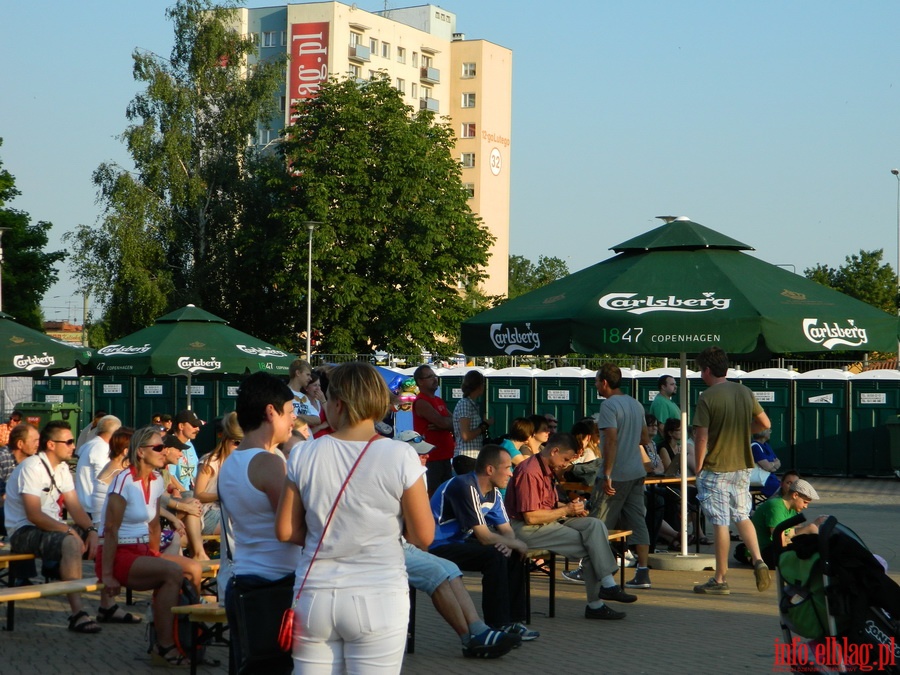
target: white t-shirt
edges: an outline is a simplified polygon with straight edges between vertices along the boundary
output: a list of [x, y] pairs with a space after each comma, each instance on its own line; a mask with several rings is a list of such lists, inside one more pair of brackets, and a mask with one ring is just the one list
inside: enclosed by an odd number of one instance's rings
[[310, 399], [302, 392], [291, 389], [294, 399], [293, 401], [294, 411], [297, 416], [304, 415], [314, 415], [318, 416], [318, 412], [313, 409]]
[[[408, 587], [404, 556], [400, 541], [402, 530], [400, 501], [404, 491], [423, 478], [425, 470], [414, 450], [406, 443], [380, 437], [372, 442], [341, 497], [307, 581], [306, 588], [370, 588], [402, 590]], [[288, 464], [288, 478], [297, 484], [306, 513], [307, 535], [297, 572], [297, 587], [302, 581], [322, 535], [323, 527], [337, 495], [355, 461], [366, 446], [366, 442], [351, 442], [325, 436], [294, 448]]]
[[86, 512], [91, 513], [93, 506], [92, 496], [96, 477], [109, 461], [109, 444], [99, 436], [95, 436], [81, 447], [75, 475], [75, 488], [80, 504]]
[[68, 464], [61, 462], [53, 469], [44, 452], [39, 452], [35, 455], [27, 458], [15, 468], [7, 484], [7, 496], [5, 506], [5, 525], [10, 535], [21, 527], [33, 524], [27, 519], [22, 498], [23, 493], [40, 497], [42, 512], [57, 521], [62, 521], [58, 500], [62, 494], [74, 490], [74, 485]]
[[107, 501], [111, 495], [116, 494], [126, 500], [126, 506], [118, 532], [118, 538], [143, 537], [149, 535], [149, 522], [156, 516], [159, 500], [165, 488], [164, 481], [158, 473], [152, 472], [148, 488], [146, 492], [133, 467], [122, 471], [113, 478], [108, 490]]

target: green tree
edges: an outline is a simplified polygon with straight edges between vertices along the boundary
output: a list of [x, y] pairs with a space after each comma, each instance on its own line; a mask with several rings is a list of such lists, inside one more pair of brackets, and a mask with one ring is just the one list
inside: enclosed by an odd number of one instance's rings
[[83, 289], [92, 291], [107, 308], [106, 325], [110, 339], [145, 326], [165, 311], [192, 301], [232, 319], [227, 299], [235, 246], [247, 196], [247, 177], [255, 165], [256, 154], [246, 141], [256, 135], [258, 122], [271, 118], [281, 77], [282, 62], [260, 62], [245, 70], [256, 52], [252, 41], [236, 32], [237, 18], [234, 1], [218, 7], [209, 0], [180, 0], [165, 13], [174, 26], [175, 44], [168, 59], [136, 49], [133, 55], [135, 79], [147, 87], [130, 102], [125, 115], [131, 123], [122, 136], [135, 164], [133, 173], [113, 164], [102, 164], [92, 176], [106, 211], [98, 227], [80, 226], [71, 236], [75, 251], [75, 265]]
[[9, 207], [6, 204], [22, 193], [15, 187], [15, 177], [5, 169], [0, 160], [0, 227], [9, 229], [2, 234], [3, 259], [2, 276], [2, 309], [24, 325], [43, 331], [43, 322], [40, 301], [58, 277], [58, 271], [55, 266], [66, 258], [66, 252], [43, 252], [48, 243], [48, 233], [53, 224], [43, 221], [32, 224], [29, 214]]
[[561, 258], [540, 255], [536, 265], [523, 256], [511, 255], [509, 259], [508, 298], [511, 299], [546, 285], [569, 274], [567, 264]]
[[[279, 343], [289, 342], [305, 330], [304, 306], [307, 252], [305, 246], [289, 244], [308, 241], [307, 221], [321, 221], [314, 231], [313, 326], [322, 332], [324, 352], [368, 352], [375, 348], [407, 354], [417, 349], [444, 350], [458, 342], [459, 323], [479, 308], [464, 291], [479, 287], [492, 238], [468, 206], [461, 180], [461, 169], [453, 154], [455, 139], [449, 124], [436, 122], [432, 112], [413, 110], [384, 76], [362, 83], [351, 80], [327, 82], [316, 98], [303, 101], [295, 124], [287, 129], [283, 150], [290, 170], [269, 183], [280, 191], [276, 241], [284, 242], [281, 259], [266, 258], [269, 285], [244, 298], [249, 302], [267, 292], [277, 297], [277, 313], [283, 323]], [[254, 253], [243, 257], [248, 265], [261, 251], [256, 243]]]
[[860, 250], [858, 254], [845, 257], [845, 264], [837, 268], [822, 264], [804, 270], [804, 274], [807, 278], [851, 296], [895, 315], [898, 308], [897, 277], [890, 264], [882, 263], [883, 249], [869, 251]]

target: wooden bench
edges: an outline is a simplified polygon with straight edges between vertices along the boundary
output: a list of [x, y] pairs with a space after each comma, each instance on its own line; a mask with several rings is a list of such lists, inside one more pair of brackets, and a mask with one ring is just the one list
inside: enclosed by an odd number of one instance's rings
[[103, 589], [103, 584], [94, 579], [82, 579], [78, 580], [63, 581], [17, 587], [4, 588], [0, 589], [0, 603], [7, 603], [7, 624], [5, 630], [12, 632], [15, 626], [15, 602], [76, 593], [85, 593], [97, 591]]
[[[31, 561], [36, 559], [34, 555], [25, 553], [19, 554], [4, 552], [0, 556], [0, 582], [7, 586], [11, 585], [12, 579], [10, 576], [10, 563], [17, 562]], [[4, 549], [4, 551], [8, 551], [10, 549]]]
[[204, 627], [210, 630], [210, 638], [204, 642], [208, 644], [228, 644], [224, 637], [224, 631], [228, 628], [225, 608], [215, 603], [201, 603], [197, 604], [176, 606], [171, 609], [173, 614], [186, 616], [191, 625], [190, 658], [191, 662], [190, 671], [191, 675], [196, 675], [197, 669], [197, 648], [201, 640], [201, 632]]
[[[548, 618], [555, 618], [556, 566], [556, 554], [552, 551], [545, 549], [531, 549], [528, 553], [525, 563], [527, 567], [525, 577], [526, 609], [526, 623], [531, 623], [531, 579], [530, 568], [532, 561], [539, 559], [546, 559], [548, 568], [547, 572], [549, 579], [549, 597]], [[627, 537], [633, 534], [633, 530], [610, 530], [608, 534], [608, 541], [612, 542], [619, 541], [620, 581], [620, 586], [624, 588], [625, 580], [625, 554]]]

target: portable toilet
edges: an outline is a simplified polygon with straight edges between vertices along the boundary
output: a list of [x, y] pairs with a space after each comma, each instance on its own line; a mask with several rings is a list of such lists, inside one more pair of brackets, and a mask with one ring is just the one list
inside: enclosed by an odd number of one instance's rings
[[886, 369], [869, 371], [854, 375], [850, 380], [851, 396], [848, 453], [848, 467], [850, 475], [890, 476], [894, 470], [891, 459], [891, 442], [887, 423], [896, 421], [900, 410], [900, 372]]
[[[91, 411], [91, 417], [97, 411], [102, 410], [119, 418], [124, 425], [136, 428], [144, 425], [138, 423], [135, 419], [134, 401], [133, 394], [136, 379], [132, 376], [123, 375], [119, 376], [94, 376], [94, 388], [93, 405]], [[145, 423], [149, 424], [151, 418], [148, 417]], [[91, 420], [85, 420], [85, 425]]]
[[798, 375], [795, 371], [778, 368], [766, 368], [756, 370], [743, 374], [740, 378], [740, 382], [752, 390], [757, 400], [762, 406], [772, 425], [770, 444], [781, 462], [784, 469], [794, 466], [794, 456], [792, 443], [793, 413], [792, 397], [793, 381]]
[[511, 367], [485, 373], [486, 381], [486, 417], [494, 419], [494, 423], [489, 432], [492, 437], [500, 436], [508, 432], [512, 420], [518, 417], [526, 417], [536, 412], [534, 394], [536, 373], [540, 371], [519, 367]]
[[560, 367], [536, 372], [534, 376], [535, 398], [535, 413], [540, 414], [552, 413], [556, 417], [559, 423], [558, 431], [569, 431], [573, 424], [584, 416], [584, 397], [585, 373], [582, 369], [573, 367]]
[[849, 372], [835, 369], [820, 369], [798, 374], [794, 380], [794, 468], [801, 472], [823, 475], [846, 475], [848, 468], [849, 381], [852, 376]]

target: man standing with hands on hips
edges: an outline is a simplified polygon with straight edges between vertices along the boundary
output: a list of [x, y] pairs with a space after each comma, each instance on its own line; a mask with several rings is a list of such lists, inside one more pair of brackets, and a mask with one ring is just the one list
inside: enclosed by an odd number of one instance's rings
[[758, 591], [763, 592], [770, 584], [769, 569], [761, 558], [755, 529], [749, 517], [751, 502], [749, 490], [750, 475], [754, 462], [750, 445], [751, 435], [771, 427], [769, 419], [751, 390], [744, 385], [726, 380], [728, 356], [720, 347], [709, 347], [697, 356], [696, 362], [704, 382], [710, 387], [701, 394], [693, 420], [697, 478], [698, 499], [707, 519], [714, 527], [716, 574], [705, 583], [693, 586], [696, 593], [726, 595], [730, 593], [726, 578], [730, 544], [729, 523], [733, 520], [752, 560]]

